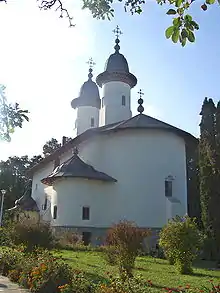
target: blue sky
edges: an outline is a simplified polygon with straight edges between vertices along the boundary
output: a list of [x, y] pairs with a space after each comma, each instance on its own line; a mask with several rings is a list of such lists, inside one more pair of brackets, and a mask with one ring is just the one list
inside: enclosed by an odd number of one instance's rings
[[183, 129], [197, 136], [199, 132], [198, 126], [200, 118], [199, 113], [204, 96], [212, 97], [217, 102], [220, 98], [220, 58], [219, 54], [220, 40], [219, 34], [220, 28], [220, 7], [214, 6], [204, 13], [199, 7], [202, 2], [197, 1], [191, 12], [200, 25], [200, 29], [197, 35], [196, 44], [190, 44], [183, 48], [179, 45], [175, 45], [164, 37], [164, 31], [171, 24], [172, 18], [166, 15], [166, 7], [161, 7], [151, 0], [145, 5], [143, 14], [134, 16], [124, 13], [122, 5], [115, 5], [116, 11], [115, 18], [111, 21], [94, 20], [88, 11], [80, 11], [80, 0], [72, 7], [73, 0], [67, 1], [67, 5], [75, 17], [76, 27], [69, 30], [67, 21], [58, 17], [58, 13], [39, 11], [35, 1], [25, 0], [11, 0], [9, 4], [0, 6], [0, 27], [5, 29], [1, 32], [0, 65], [0, 80], [7, 88], [6, 92], [8, 100], [12, 102], [16, 101], [20, 102], [21, 107], [29, 109], [30, 122], [25, 124], [22, 129], [16, 130], [10, 143], [0, 143], [0, 160], [12, 155], [31, 155], [40, 153], [45, 142], [53, 137], [60, 140], [63, 135], [75, 137], [74, 124], [76, 113], [70, 106], [71, 99], [77, 97], [81, 84], [87, 79], [88, 69], [87, 60], [92, 56], [96, 63], [94, 71], [95, 76], [103, 71], [105, 61], [113, 51], [114, 41], [113, 29], [118, 24], [123, 32], [121, 39], [121, 52], [127, 58], [131, 72], [136, 75], [138, 82], [137, 86], [132, 90], [132, 107], [133, 115], [137, 114], [137, 93], [140, 88], [145, 92], [144, 101], [145, 113]]

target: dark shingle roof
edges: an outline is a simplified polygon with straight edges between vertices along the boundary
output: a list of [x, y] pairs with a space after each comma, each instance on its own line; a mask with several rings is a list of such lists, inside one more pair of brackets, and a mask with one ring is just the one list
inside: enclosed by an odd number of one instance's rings
[[74, 155], [69, 159], [54, 169], [54, 171], [47, 177], [42, 179], [41, 182], [48, 185], [52, 185], [55, 180], [59, 178], [69, 178], [67, 177], [84, 178], [94, 180], [106, 181], [111, 182], [116, 182], [117, 180], [110, 176], [93, 168], [92, 166], [87, 164], [80, 159], [76, 151], [75, 151]]
[[186, 142], [190, 142], [197, 143], [197, 139], [191, 134], [169, 124], [163, 122], [159, 120], [144, 114], [139, 114], [129, 119], [106, 125], [101, 127], [88, 129], [80, 135], [74, 138], [57, 150], [52, 154], [33, 167], [29, 170], [28, 174], [31, 175], [42, 167], [46, 164], [54, 160], [58, 157], [64, 153], [80, 144], [80, 143], [89, 139], [94, 136], [99, 134], [119, 131], [131, 129], [148, 129], [163, 130], [167, 131], [172, 132], [183, 138]]
[[29, 182], [24, 193], [22, 197], [15, 201], [15, 206], [7, 211], [13, 211], [19, 209], [23, 211], [35, 211], [39, 212], [39, 210], [35, 200], [31, 197], [31, 182]]

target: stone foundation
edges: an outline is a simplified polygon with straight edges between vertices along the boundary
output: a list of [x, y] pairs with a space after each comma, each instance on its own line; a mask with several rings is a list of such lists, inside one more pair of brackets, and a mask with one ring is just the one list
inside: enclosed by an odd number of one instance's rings
[[[56, 235], [57, 234], [61, 232], [70, 231], [71, 231], [76, 233], [82, 236], [82, 238], [84, 237], [86, 233], [90, 233], [91, 237], [89, 243], [94, 246], [99, 246], [104, 244], [106, 235], [109, 228], [104, 228], [88, 227], [84, 227], [64, 226], [58, 226], [56, 227], [52, 227]], [[152, 235], [145, 239], [144, 244], [146, 250], [149, 250], [156, 245], [157, 242], [159, 237], [160, 228], [150, 228]]]

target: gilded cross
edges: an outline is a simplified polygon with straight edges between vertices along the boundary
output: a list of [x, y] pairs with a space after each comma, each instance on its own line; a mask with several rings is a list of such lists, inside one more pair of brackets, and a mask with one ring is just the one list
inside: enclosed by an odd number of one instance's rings
[[122, 33], [122, 32], [117, 24], [116, 29], [113, 30], [114, 35], [115, 33], [116, 38], [118, 38]]

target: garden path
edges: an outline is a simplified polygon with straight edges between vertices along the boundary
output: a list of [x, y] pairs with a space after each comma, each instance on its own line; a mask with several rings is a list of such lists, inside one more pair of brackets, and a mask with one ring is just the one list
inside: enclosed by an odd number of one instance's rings
[[0, 275], [0, 293], [26, 293], [24, 292], [28, 293], [29, 292], [25, 289], [21, 289], [17, 284], [13, 283], [7, 278], [3, 276]]

